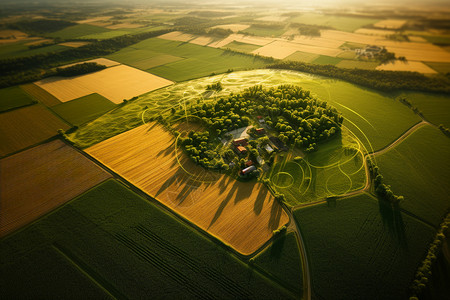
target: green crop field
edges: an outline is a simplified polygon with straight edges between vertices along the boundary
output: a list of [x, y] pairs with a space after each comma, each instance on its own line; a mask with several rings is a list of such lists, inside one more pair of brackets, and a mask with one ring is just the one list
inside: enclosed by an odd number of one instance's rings
[[342, 61], [343, 60], [342, 58], [320, 55], [320, 56], [311, 62], [311, 63], [315, 64], [326, 65], [335, 65]]
[[437, 226], [441, 221], [446, 212], [450, 209], [450, 204], [448, 190], [448, 179], [450, 175], [450, 139], [447, 137], [436, 128], [429, 126], [425, 126], [420, 128], [394, 148], [379, 156], [376, 156], [376, 161], [384, 178], [386, 183], [390, 185], [394, 193], [398, 195], [402, 195], [406, 198], [400, 204], [402, 208]]
[[323, 200], [328, 197], [333, 197], [345, 194], [349, 192], [362, 189], [365, 185], [366, 180], [363, 156], [363, 150], [357, 139], [350, 134], [344, 127], [342, 136], [337, 137], [320, 145], [318, 151], [308, 154], [301, 160], [290, 160], [296, 155], [289, 153], [283, 158], [277, 159], [276, 163], [267, 174], [272, 186], [277, 192], [285, 195], [288, 206], [294, 206], [319, 200]]
[[78, 25], [71, 26], [58, 31], [47, 34], [46, 33], [47, 36], [55, 38], [72, 39], [80, 38], [80, 37], [92, 34], [98, 34], [111, 31], [112, 30], [101, 27], [87, 24], [76, 24]]
[[450, 127], [450, 102], [448, 96], [441, 94], [434, 94], [414, 92], [405, 92], [400, 94], [400, 96], [404, 96], [413, 106], [418, 108], [423, 114], [426, 119], [430, 122], [438, 126], [442, 124], [447, 127]]
[[124, 35], [129, 33], [128, 31], [122, 30], [112, 30], [110, 31], [109, 31], [94, 33], [77, 37], [77, 38], [82, 39], [95, 39], [100, 40], [112, 38]]
[[95, 119], [101, 115], [112, 109], [117, 106], [109, 100], [98, 94], [92, 94], [80, 98], [51, 107], [51, 109], [64, 119], [70, 123], [74, 125], [80, 125]]
[[58, 298], [67, 295], [74, 298], [126, 298], [131, 299], [146, 298], [150, 295], [154, 298], [171, 298], [190, 297], [198, 299], [223, 298], [287, 298], [294, 298], [291, 294], [250, 267], [213, 242], [135, 194], [121, 184], [113, 180], [109, 180], [94, 188], [59, 209], [20, 231], [0, 240], [0, 267], [2, 296], [8, 298]]
[[281, 233], [272, 243], [269, 247], [257, 255], [254, 259], [255, 265], [263, 269], [280, 280], [294, 291], [298, 295], [302, 295], [303, 285], [303, 279], [302, 266], [296, 237], [294, 232], [290, 232], [288, 233]]
[[0, 45], [0, 56], [2, 59], [11, 58], [22, 57], [45, 53], [63, 51], [69, 48], [64, 46], [58, 45], [53, 45], [45, 46], [33, 49], [29, 49], [28, 45], [25, 44], [30, 41], [21, 41], [14, 43], [10, 44]]
[[[338, 80], [333, 80], [298, 72], [277, 70], [253, 70], [213, 76], [176, 84], [142, 96], [136, 100], [116, 110], [112, 113], [101, 117], [90, 124], [78, 130], [70, 136], [84, 148], [100, 141], [137, 126], [143, 124], [142, 113], [145, 109], [145, 118], [156, 117], [160, 114], [169, 114], [172, 106], [188, 105], [198, 100], [203, 101], [203, 95], [207, 85], [220, 80], [224, 89], [216, 95], [225, 95], [233, 91], [238, 91], [251, 86], [262, 84], [268, 87], [282, 84], [294, 84], [299, 85], [317, 95], [322, 101], [327, 101], [341, 111], [345, 119], [344, 125], [363, 147], [368, 152], [382, 148], [391, 143], [421, 119], [404, 105], [390, 97], [371, 90]], [[183, 53], [174, 51], [173, 55], [183, 55]], [[189, 44], [184, 44], [181, 48]], [[209, 49], [203, 47], [199, 49]]]
[[144, 70], [146, 70], [157, 66], [162, 65], [180, 60], [184, 59], [182, 58], [171, 55], [166, 54], [162, 54], [148, 50], [139, 49], [137, 50], [130, 48], [126, 48], [115, 53], [111, 55], [107, 56], [107, 58]]
[[34, 103], [37, 103], [37, 101], [29, 96], [29, 95], [18, 86], [0, 89], [0, 112], [14, 108], [20, 107]]
[[282, 28], [271, 28], [261, 27], [255, 24], [246, 29], [241, 31], [242, 33], [247, 34], [266, 37], [277, 37], [281, 36], [285, 31], [286, 33], [286, 29]]
[[234, 41], [222, 47], [224, 48], [228, 48], [232, 50], [246, 52], [250, 53], [251, 52], [261, 47], [262, 46], [250, 44]]
[[362, 69], [371, 70], [375, 70], [376, 68], [379, 64], [378, 62], [367, 62], [363, 61], [349, 60], [345, 59], [336, 64], [337, 67], [343, 68], [347, 68], [351, 69], [355, 68]]
[[337, 16], [318, 14], [314, 13], [306, 13], [296, 16], [288, 20], [292, 22], [315, 25], [329, 26], [338, 30], [352, 32], [359, 28], [363, 26], [373, 24], [380, 20], [379, 19], [352, 17]]
[[411, 217], [398, 211], [366, 194], [362, 194], [354, 197], [295, 210], [294, 215], [304, 239], [308, 258], [314, 299], [334, 299], [337, 295], [345, 295], [345, 299], [407, 299], [409, 286], [414, 276], [417, 267], [423, 258], [428, 244], [434, 236], [434, 229]]
[[285, 58], [284, 59], [284, 60], [295, 61], [305, 62], [310, 63], [319, 57], [321, 55], [316, 54], [298, 51], [296, 51], [296, 52], [292, 54]]
[[182, 81], [209, 75], [213, 73], [222, 73], [231, 69], [236, 70], [240, 70], [248, 68], [259, 68], [264, 66], [268, 63], [264, 59], [233, 53], [226, 52], [225, 50], [195, 45], [187, 43], [168, 41], [156, 38], [152, 38], [133, 46], [139, 49], [148, 49], [187, 59], [170, 63], [147, 70], [156, 75], [175, 81]]

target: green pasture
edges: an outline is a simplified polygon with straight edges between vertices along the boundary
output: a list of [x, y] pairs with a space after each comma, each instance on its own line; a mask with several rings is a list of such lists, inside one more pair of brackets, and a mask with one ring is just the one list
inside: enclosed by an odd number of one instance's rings
[[289, 153], [283, 157], [278, 156], [275, 164], [266, 175], [269, 179], [272, 186], [277, 192], [286, 195], [286, 201], [289, 206], [293, 206], [325, 199], [329, 197], [336, 197], [354, 191], [362, 189], [365, 185], [366, 180], [363, 153], [363, 149], [355, 137], [353, 137], [344, 127], [342, 136], [337, 136], [331, 140], [321, 144], [318, 151], [308, 154], [302, 159], [291, 160], [295, 155]]
[[324, 55], [320, 55], [319, 57], [315, 59], [311, 62], [312, 64], [329, 65], [335, 65], [342, 61], [343, 60], [342, 58], [326, 56]]
[[53, 45], [45, 46], [33, 49], [29, 49], [27, 44], [30, 41], [20, 41], [15, 43], [0, 45], [0, 59], [12, 58], [29, 56], [34, 55], [45, 53], [63, 51], [69, 48], [64, 46], [58, 45]]
[[283, 59], [283, 60], [292, 61], [298, 61], [303, 62], [310, 63], [316, 59], [319, 58], [320, 55], [316, 54], [299, 51], [296, 51], [296, 52]]
[[[143, 124], [151, 118], [160, 115], [171, 117], [170, 108], [182, 109], [199, 101], [213, 101], [213, 99], [204, 99], [204, 93], [207, 85], [220, 81], [224, 89], [216, 96], [227, 95], [231, 92], [237, 92], [249, 87], [262, 84], [267, 87], [277, 86], [281, 83], [299, 85], [338, 109], [344, 115], [344, 125], [363, 147], [363, 151], [371, 152], [386, 147], [421, 119], [408, 108], [396, 100], [393, 96], [387, 95], [346, 82], [292, 71], [261, 69], [257, 70], [227, 73], [179, 83], [144, 95], [109, 114], [102, 116], [88, 125], [83, 126], [69, 136], [82, 147], [87, 147], [122, 132]], [[183, 46], [189, 46], [185, 43], [180, 50], [174, 51], [171, 55], [183, 56]], [[150, 70], [158, 70], [161, 72], [155, 74], [162, 76], [162, 66]], [[169, 64], [164, 67], [187, 61], [188, 59]], [[187, 68], [179, 72], [186, 72]], [[202, 49], [209, 49], [202, 47], [198, 47]]]
[[441, 222], [443, 217], [450, 207], [450, 201], [448, 187], [448, 179], [450, 175], [450, 139], [446, 136], [438, 129], [427, 125], [418, 129], [398, 145], [394, 148], [383, 154], [375, 157], [381, 173], [384, 177], [384, 181], [391, 186], [392, 191], [397, 195], [402, 195], [406, 198], [399, 204], [402, 208], [430, 223], [436, 226]]
[[249, 53], [261, 47], [262, 46], [245, 43], [234, 41], [233, 41], [228, 44], [222, 47], [224, 48], [228, 48], [232, 50], [245, 52]]
[[124, 35], [129, 33], [128, 31], [119, 29], [120, 30], [109, 30], [108, 28], [108, 31], [100, 32], [93, 33], [77, 37], [77, 38], [82, 39], [94, 39], [99, 40], [108, 39]]
[[434, 235], [434, 229], [424, 224], [416, 219], [397, 210], [393, 210], [391, 206], [365, 193], [348, 198], [294, 210], [294, 215], [304, 239], [310, 270], [313, 299], [405, 299], [409, 297], [408, 290], [417, 268], [423, 258], [429, 243]]
[[109, 180], [92, 189], [59, 209], [20, 231], [0, 240], [0, 267], [2, 296], [8, 298], [82, 298], [118, 298], [122, 299], [157, 298], [183, 298], [208, 299], [212, 298], [259, 299], [294, 298], [291, 294], [204, 236], [137, 195], [115, 180]]
[[241, 31], [241, 33], [245, 34], [249, 34], [258, 36], [267, 37], [278, 37], [282, 35], [287, 30], [284, 28], [269, 28], [261, 27], [256, 24], [252, 25], [246, 29]]
[[86, 24], [77, 24], [52, 33], [46, 34], [46, 36], [54, 38], [71, 39], [75, 39], [83, 37], [87, 35], [96, 34], [112, 31], [109, 29], [97, 26]]
[[92, 94], [87, 96], [82, 97], [51, 107], [51, 109], [64, 119], [70, 123], [74, 125], [80, 125], [87, 122], [91, 121], [103, 114], [116, 107], [114, 103], [102, 96], [98, 94]]
[[438, 126], [442, 124], [447, 127], [450, 127], [450, 100], [449, 96], [442, 94], [431, 94], [416, 92], [404, 92], [399, 95], [404, 96], [413, 106], [418, 108], [423, 114], [426, 120]]
[[257, 267], [261, 268], [280, 280], [294, 291], [297, 295], [301, 295], [303, 290], [303, 280], [302, 265], [296, 237], [294, 232], [284, 233], [279, 234], [269, 247], [257, 255], [254, 259], [254, 263]]
[[364, 61], [350, 60], [345, 59], [336, 64], [337, 67], [344, 68], [352, 69], [356, 68], [358, 69], [375, 70], [376, 68], [379, 64], [378, 62], [368, 62]]
[[14, 108], [16, 108], [34, 103], [37, 103], [37, 101], [29, 96], [29, 95], [18, 86], [11, 87], [0, 89], [0, 112]]
[[352, 32], [359, 28], [363, 26], [368, 25], [375, 23], [379, 21], [379, 19], [367, 18], [338, 16], [313, 13], [305, 13], [298, 16], [293, 17], [288, 21], [292, 22], [306, 24], [315, 25], [328, 26], [334, 28], [338, 30]]

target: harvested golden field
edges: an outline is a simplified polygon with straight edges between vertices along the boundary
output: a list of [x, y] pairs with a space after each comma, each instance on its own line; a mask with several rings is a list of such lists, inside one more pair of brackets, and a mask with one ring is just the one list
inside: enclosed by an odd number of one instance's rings
[[224, 47], [226, 45], [234, 41], [244, 43], [262, 46], [270, 43], [274, 41], [275, 40], [274, 38], [262, 37], [254, 36], [239, 34], [231, 34], [231, 35], [224, 39], [210, 44], [208, 46], [216, 48]]
[[385, 45], [387, 50], [396, 54], [396, 56], [404, 56], [408, 60], [416, 61], [433, 62], [450, 62], [450, 53], [449, 53], [440, 47], [429, 43], [407, 42], [398, 42], [391, 41], [387, 42], [383, 42], [384, 47]]
[[37, 100], [41, 103], [49, 107], [57, 105], [62, 103], [62, 102], [42, 88], [32, 83], [28, 84], [22, 85], [19, 87], [31, 96], [31, 97], [36, 99]]
[[133, 23], [129, 23], [125, 22], [127, 23], [122, 23], [110, 25], [105, 28], [112, 29], [131, 29], [143, 27], [143, 25], [141, 24]]
[[111, 16], [103, 16], [99, 17], [91, 18], [79, 21], [77, 21], [77, 23], [82, 24], [97, 22], [107, 21], [108, 20], [112, 18]]
[[246, 183], [237, 181], [227, 176], [213, 172], [209, 172], [191, 162], [180, 150], [175, 148], [175, 138], [160, 126], [156, 124], [146, 124], [121, 134], [88, 148], [86, 152], [100, 161], [148, 194], [205, 230], [228, 244], [241, 253], [246, 254], [252, 253], [264, 244], [272, 235], [273, 230], [288, 222], [289, 218], [265, 187], [259, 183]]
[[375, 27], [379, 28], [394, 29], [398, 29], [405, 25], [407, 21], [408, 20], [394, 19], [385, 19], [387, 20], [382, 20], [372, 25]]
[[190, 43], [198, 45], [205, 46], [209, 44], [214, 41], [214, 39], [210, 37], [203, 36], [199, 36], [195, 38], [194, 39], [189, 41]]
[[64, 46], [68, 47], [77, 48], [83, 46], [84, 46], [90, 43], [91, 42], [66, 42], [58, 44]]
[[25, 107], [0, 114], [0, 156], [3, 156], [36, 144], [56, 135], [58, 129], [68, 130], [71, 127], [56, 116], [43, 106], [39, 104]]
[[55, 140], [0, 160], [0, 237], [5, 235], [29, 223], [112, 176], [103, 170], [81, 154], [61, 141]]
[[275, 15], [267, 15], [269, 16], [265, 16], [254, 19], [257, 21], [275, 22], [281, 22], [285, 21], [288, 17], [287, 16]]
[[[110, 67], [120, 65], [120, 63], [109, 59], [103, 58], [96, 58], [98, 59], [94, 59], [86, 61], [75, 63], [70, 64], [62, 66], [59, 68], [63, 68], [79, 64], [86, 63], [95, 63], [99, 64], [104, 65], [107, 67]], [[77, 43], [79, 42], [68, 42], [71, 43]], [[79, 43], [84, 43], [85, 42], [81, 42]]]
[[376, 67], [377, 70], [401, 71], [407, 71], [418, 72], [428, 74], [433, 74], [437, 73], [437, 72], [428, 66], [421, 62], [413, 61], [402, 62], [400, 61], [394, 61], [396, 62], [384, 64]]
[[342, 50], [334, 48], [325, 47], [309, 45], [291, 42], [283, 41], [276, 41], [255, 50], [251, 53], [277, 58], [278, 59], [283, 59], [289, 56], [298, 51], [316, 54], [336, 57]]
[[250, 25], [242, 24], [227, 24], [223, 25], [218, 25], [210, 28], [216, 28], [229, 29], [234, 32], [238, 32], [239, 31], [244, 30], [250, 27]]
[[50, 43], [54, 41], [51, 39], [35, 39], [37, 40], [33, 40], [25, 44], [29, 46], [30, 45], [38, 45], [46, 43]]
[[121, 103], [124, 99], [128, 99], [172, 84], [173, 82], [146, 72], [124, 65], [118, 65], [97, 72], [70, 78], [56, 77], [52, 77], [44, 79], [35, 83], [63, 102], [65, 102], [94, 93], [97, 93], [101, 95], [115, 103]]
[[178, 31], [174, 31], [166, 34], [164, 34], [160, 36], [158, 36], [158, 38], [175, 41], [188, 42], [191, 40], [195, 39], [197, 37], [194, 35], [188, 34]]

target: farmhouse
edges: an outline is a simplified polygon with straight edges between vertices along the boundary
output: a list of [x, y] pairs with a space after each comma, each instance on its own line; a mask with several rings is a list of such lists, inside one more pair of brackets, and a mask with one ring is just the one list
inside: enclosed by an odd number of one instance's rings
[[246, 138], [241, 138], [233, 140], [233, 145], [237, 147], [238, 146], [244, 146], [244, 147], [248, 145], [248, 143]]
[[250, 167], [249, 166], [253, 165], [253, 161], [252, 160], [248, 160], [245, 164], [246, 167]]
[[265, 134], [265, 129], [263, 128], [258, 128], [255, 130], [257, 134], [261, 135]]
[[275, 150], [268, 144], [267, 143], [264, 147], [264, 149], [268, 152], [266, 153], [270, 154]]
[[247, 153], [247, 149], [245, 147], [241, 146], [238, 146], [235, 148], [238, 154], [242, 154], [242, 155]]

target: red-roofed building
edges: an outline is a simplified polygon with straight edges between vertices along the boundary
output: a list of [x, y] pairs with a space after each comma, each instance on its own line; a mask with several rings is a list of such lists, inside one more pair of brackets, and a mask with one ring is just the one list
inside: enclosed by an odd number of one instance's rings
[[233, 140], [233, 145], [237, 147], [238, 146], [247, 146], [248, 144], [247, 139], [245, 138], [241, 138]]

